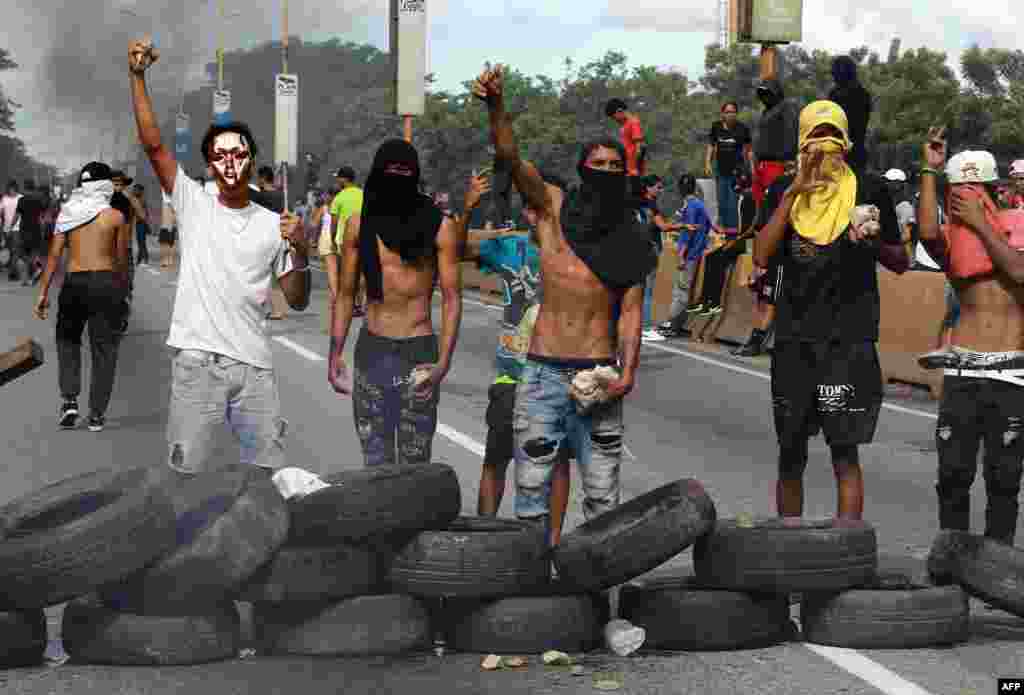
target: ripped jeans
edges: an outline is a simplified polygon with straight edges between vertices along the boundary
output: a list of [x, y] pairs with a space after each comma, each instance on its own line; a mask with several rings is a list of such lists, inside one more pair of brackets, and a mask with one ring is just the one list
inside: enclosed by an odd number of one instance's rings
[[167, 429], [169, 466], [176, 471], [187, 474], [199, 473], [209, 455], [216, 429], [228, 425], [240, 444], [240, 462], [244, 465], [253, 464], [272, 471], [284, 467], [284, 447], [288, 422], [281, 418], [277, 384], [273, 370], [253, 366], [219, 354], [198, 350], [178, 350], [173, 360], [170, 409]]
[[970, 513], [970, 489], [976, 476], [978, 447], [984, 441], [983, 471], [987, 496], [985, 536], [1012, 545], [1018, 518], [1018, 501], [1024, 458], [1024, 387], [990, 379], [946, 375], [936, 429], [936, 442], [939, 460], [937, 486], [940, 528], [969, 531]]
[[585, 416], [578, 415], [569, 387], [577, 372], [603, 364], [614, 364], [608, 361], [596, 363], [591, 360], [553, 360], [530, 355], [527, 360], [517, 388], [513, 424], [515, 443], [514, 449], [517, 491], [515, 502], [515, 515], [522, 520], [547, 521], [549, 516], [552, 471], [557, 462], [570, 455], [575, 456], [585, 495], [583, 511], [587, 521], [618, 506], [620, 501], [620, 466], [624, 431], [622, 398], [596, 407]]

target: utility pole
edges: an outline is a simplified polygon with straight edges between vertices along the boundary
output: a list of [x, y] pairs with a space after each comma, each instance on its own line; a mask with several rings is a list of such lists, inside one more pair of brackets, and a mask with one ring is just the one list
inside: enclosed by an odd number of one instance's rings
[[218, 91], [223, 91], [224, 34], [224, 24], [225, 20], [224, 11], [224, 0], [218, 0], [219, 28], [218, 48], [217, 52], [218, 74]]

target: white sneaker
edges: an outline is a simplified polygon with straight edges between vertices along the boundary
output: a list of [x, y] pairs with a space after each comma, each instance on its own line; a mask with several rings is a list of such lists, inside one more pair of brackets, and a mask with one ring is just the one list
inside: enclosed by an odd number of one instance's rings
[[642, 340], [652, 342], [657, 342], [664, 341], [666, 338], [662, 335], [656, 331], [652, 330], [648, 330], [642, 332]]

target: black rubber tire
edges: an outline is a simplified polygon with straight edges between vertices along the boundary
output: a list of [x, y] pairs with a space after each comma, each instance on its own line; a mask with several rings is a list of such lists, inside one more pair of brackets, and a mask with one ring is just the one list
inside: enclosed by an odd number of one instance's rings
[[113, 609], [147, 615], [175, 615], [196, 610], [197, 606], [217, 604], [231, 598], [245, 581], [269, 561], [287, 537], [289, 520], [287, 506], [279, 491], [261, 470], [236, 465], [215, 472], [203, 473], [179, 482], [173, 490], [177, 515], [177, 547], [152, 565], [112, 585], [103, 587], [99, 594]]
[[562, 582], [584, 592], [599, 590], [620, 584], [647, 572], [684, 550], [712, 528], [716, 517], [715, 507], [701, 483], [693, 479], [682, 479], [650, 491], [585, 523], [563, 537], [552, 554]]
[[339, 602], [309, 606], [298, 604], [253, 604], [254, 637], [264, 653], [316, 656], [363, 656], [398, 654], [429, 646], [432, 634], [426, 605], [415, 597], [391, 594], [350, 598]]
[[550, 581], [550, 565], [544, 529], [534, 524], [515, 520], [475, 517], [459, 517], [445, 529], [421, 532], [397, 553], [390, 570], [390, 581], [393, 591], [417, 596], [438, 597], [452, 596], [486, 598], [519, 595], [541, 591]]
[[395, 534], [409, 536], [422, 530], [443, 528], [456, 519], [461, 511], [461, 491], [455, 470], [445, 464], [430, 464], [378, 466], [340, 472], [324, 477], [330, 486], [289, 503], [291, 518], [289, 545], [323, 546], [338, 542], [356, 542]]
[[821, 591], [836, 592], [869, 584], [877, 573], [877, 544], [875, 530], [866, 522], [796, 519], [772, 519], [755, 520], [753, 528], [740, 528], [733, 519], [718, 521], [713, 531], [697, 541], [694, 550], [694, 566], [696, 579], [704, 586], [726, 590], [777, 593]]
[[93, 594], [71, 602], [65, 609], [62, 626], [63, 647], [74, 663], [133, 666], [164, 666], [199, 664], [236, 658], [241, 644], [241, 621], [235, 602], [228, 601], [215, 606], [205, 606], [201, 615], [147, 616], [115, 611]]
[[446, 603], [445, 642], [457, 650], [468, 652], [507, 654], [540, 653], [552, 649], [572, 653], [588, 651], [598, 646], [602, 639], [602, 630], [610, 615], [607, 597], [590, 594], [578, 594], [566, 596], [513, 597], [484, 601], [464, 599]]
[[165, 468], [97, 471], [76, 476], [42, 488], [0, 508], [0, 605], [4, 608], [32, 609], [58, 604], [90, 592], [99, 586], [119, 579], [143, 567], [172, 548], [175, 542], [174, 509], [165, 488], [170, 479]]
[[46, 615], [41, 608], [23, 611], [0, 612], [0, 668], [15, 668], [37, 666], [42, 663], [48, 640]]
[[835, 594], [814, 592], [804, 593], [801, 602], [801, 620], [805, 642], [856, 649], [908, 649], [950, 645], [967, 641], [969, 634], [969, 607], [967, 594], [958, 586], [939, 587], [911, 582], [905, 576], [889, 577], [881, 575], [867, 587]]
[[952, 567], [955, 580], [970, 594], [1004, 611], [1024, 618], [1024, 550], [981, 536], [960, 532], [956, 534]]
[[621, 588], [619, 608], [619, 616], [646, 630], [644, 648], [687, 651], [717, 651], [760, 648], [774, 645], [796, 638], [798, 633], [790, 618], [788, 597], [772, 594], [738, 592], [704, 588], [692, 575], [676, 574], [632, 581]]
[[377, 594], [387, 590], [387, 575], [393, 555], [383, 548], [368, 545], [338, 544], [330, 547], [318, 548], [295, 547], [287, 545], [281, 548], [270, 562], [258, 571], [243, 587], [238, 596], [239, 600], [251, 602], [322, 602], [360, 595]]

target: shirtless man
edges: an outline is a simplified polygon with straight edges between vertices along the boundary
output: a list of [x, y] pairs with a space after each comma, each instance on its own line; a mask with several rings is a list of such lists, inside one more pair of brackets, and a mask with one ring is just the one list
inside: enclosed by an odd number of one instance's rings
[[[552, 469], [572, 451], [576, 458], [585, 493], [583, 512], [588, 520], [616, 507], [620, 501], [619, 473], [623, 436], [622, 398], [634, 388], [640, 351], [644, 281], [654, 262], [642, 223], [638, 222], [628, 196], [624, 152], [618, 141], [602, 141], [585, 146], [577, 168], [584, 185], [567, 197], [560, 188], [546, 183], [535, 168], [521, 160], [503, 102], [503, 68], [499, 66], [484, 71], [472, 86], [475, 95], [487, 103], [496, 156], [508, 163], [515, 185], [538, 217], [536, 226], [540, 257], [542, 299], [516, 395], [514, 423], [517, 493], [515, 505], [517, 517], [546, 525], [550, 542], [550, 498]], [[621, 367], [620, 377], [605, 384], [607, 400], [584, 415], [578, 415], [569, 390], [576, 373], [601, 365]]]
[[[979, 443], [984, 442], [983, 465], [987, 496], [985, 536], [1013, 546], [1018, 516], [1018, 500], [1024, 456], [1024, 238], [1024, 228], [1009, 221], [1016, 211], [996, 211], [993, 187], [999, 177], [993, 156], [986, 152], [963, 152], [946, 161], [945, 128], [930, 129], [924, 151], [921, 194], [917, 214], [921, 238], [929, 254], [943, 265], [960, 302], [960, 319], [953, 331], [950, 363], [946, 365], [943, 391], [936, 429], [938, 460], [938, 491], [940, 531], [969, 530], [970, 489], [976, 474]], [[939, 226], [936, 177], [945, 168], [949, 190], [945, 208], [948, 224]]]
[[[454, 221], [442, 215], [430, 198], [418, 192], [420, 171], [417, 151], [405, 140], [395, 139], [384, 142], [377, 151], [365, 188], [363, 212], [349, 217], [342, 237], [340, 290], [334, 309], [330, 348], [328, 382], [339, 393], [352, 395], [355, 424], [367, 466], [400, 463], [429, 463], [436, 426], [440, 384], [449, 371], [457, 339], [462, 309], [458, 235]], [[343, 356], [361, 276], [366, 281], [367, 315], [356, 345], [351, 379]], [[431, 307], [435, 278], [439, 278], [442, 300], [442, 327], [440, 345], [434, 332]]]
[[120, 328], [128, 286], [131, 231], [128, 222], [130, 215], [127, 199], [120, 195], [116, 200], [109, 165], [94, 161], [83, 168], [79, 177], [79, 186], [62, 208], [57, 221], [34, 310], [36, 318], [47, 319], [51, 283], [66, 249], [70, 251], [63, 285], [60, 292], [56, 334], [59, 369], [59, 384], [62, 400], [58, 415], [58, 425], [68, 430], [75, 426], [79, 413], [77, 400], [81, 390], [81, 342], [83, 329], [88, 323], [91, 352], [91, 373], [89, 430], [96, 432], [103, 430], [105, 414], [111, 397], [116, 367]]

